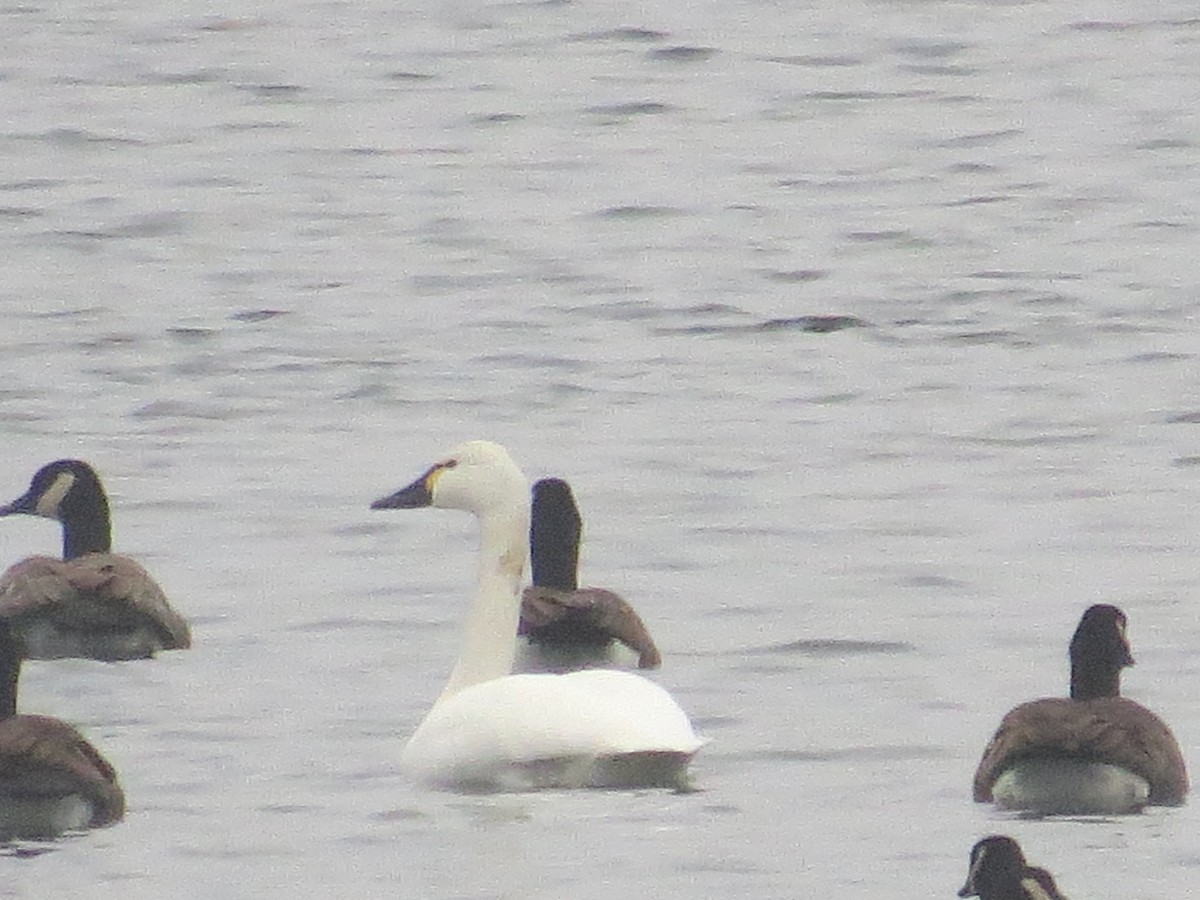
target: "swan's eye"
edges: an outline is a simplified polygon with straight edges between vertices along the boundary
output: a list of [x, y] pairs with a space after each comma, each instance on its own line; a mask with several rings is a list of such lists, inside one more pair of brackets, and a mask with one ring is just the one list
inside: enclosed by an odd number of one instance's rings
[[455, 468], [458, 464], [458, 459], [450, 459], [440, 464], [439, 468], [450, 469]]

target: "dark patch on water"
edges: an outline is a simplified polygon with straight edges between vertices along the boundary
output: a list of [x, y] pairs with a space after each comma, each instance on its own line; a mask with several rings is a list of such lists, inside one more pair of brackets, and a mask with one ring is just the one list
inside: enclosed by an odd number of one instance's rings
[[603, 209], [594, 214], [598, 218], [626, 221], [675, 217], [684, 214], [683, 210], [672, 207], [649, 205], [625, 205]]
[[33, 859], [55, 851], [58, 847], [49, 842], [39, 843], [20, 841], [22, 842], [7, 842], [0, 844], [0, 855], [18, 859]]
[[971, 588], [966, 582], [940, 575], [915, 575], [897, 579], [897, 584], [905, 587], [920, 588], [929, 588], [943, 590], [964, 591]]
[[978, 73], [978, 68], [960, 65], [909, 64], [897, 67], [901, 70], [913, 74], [952, 77], [968, 77]]
[[1148, 27], [1146, 23], [1138, 22], [1122, 22], [1107, 20], [1087, 20], [1067, 25], [1068, 30], [1090, 33], [1118, 33], [1130, 31], [1141, 30]]
[[238, 322], [251, 323], [255, 323], [264, 321], [289, 314], [287, 311], [274, 309], [256, 309], [252, 310], [245, 310], [234, 313], [229, 316], [230, 320]]
[[399, 822], [417, 820], [427, 820], [433, 818], [427, 813], [417, 809], [401, 808], [389, 810], [373, 814], [370, 818], [376, 821], [383, 822]]
[[61, 146], [83, 146], [96, 145], [119, 146], [144, 146], [145, 142], [137, 139], [107, 135], [100, 135], [84, 129], [70, 128], [53, 128], [41, 133], [20, 135], [16, 137], [47, 142]]
[[881, 745], [843, 748], [830, 748], [817, 750], [779, 749], [730, 754], [725, 758], [782, 762], [821, 762], [923, 760], [944, 758], [952, 755], [946, 748], [929, 745]]
[[820, 280], [828, 277], [830, 271], [819, 269], [798, 269], [796, 270], [772, 271], [765, 273], [765, 277], [770, 281], [782, 283], [805, 283]]
[[161, 400], [148, 403], [134, 410], [130, 415], [136, 419], [160, 419], [177, 418], [219, 421], [228, 420], [236, 417], [237, 413], [230, 409], [189, 402]]
[[300, 85], [288, 83], [237, 84], [234, 89], [250, 93], [262, 99], [279, 100], [291, 99], [304, 92], [305, 88]]
[[880, 654], [889, 655], [912, 652], [916, 648], [907, 642], [858, 640], [852, 639], [801, 639], [795, 641], [758, 647], [737, 651], [735, 655], [802, 655], [814, 657], [840, 657], [858, 655]]
[[636, 42], [653, 42], [667, 39], [670, 33], [639, 27], [620, 27], [591, 32], [587, 32], [572, 36], [569, 40], [576, 41], [613, 41]]
[[869, 327], [870, 323], [855, 316], [847, 315], [807, 315], [792, 317], [771, 319], [751, 324], [727, 324], [697, 325], [655, 329], [658, 334], [680, 334], [703, 335], [787, 332], [796, 332], [812, 334], [827, 334], [854, 328]]
[[715, 56], [718, 52], [715, 48], [690, 46], [674, 46], [647, 51], [647, 57], [658, 61], [681, 62], [696, 62], [705, 61]]
[[1183, 149], [1186, 150], [1192, 149], [1195, 145], [1194, 141], [1181, 138], [1157, 138], [1134, 144], [1134, 149], [1145, 150]]
[[852, 67], [862, 65], [865, 60], [861, 57], [846, 55], [796, 55], [792, 56], [777, 56], [764, 58], [764, 62], [793, 66], [819, 68], [844, 67]]
[[1010, 195], [979, 195], [945, 203], [942, 205], [948, 208], [964, 207], [969, 206], [984, 205], [1007, 201], [1013, 199]]
[[1125, 362], [1136, 363], [1140, 364], [1145, 363], [1151, 363], [1170, 362], [1190, 359], [1193, 355], [1183, 353], [1163, 351], [1156, 351], [1132, 355], [1126, 358]]
[[944, 339], [951, 342], [967, 345], [1006, 344], [1012, 346], [1032, 346], [1032, 341], [1011, 331], [1002, 329], [992, 329], [994, 330], [972, 331], [949, 335]]
[[433, 80], [435, 76], [427, 73], [408, 71], [396, 71], [388, 73], [386, 77], [391, 80], [406, 82], [416, 82]]
[[965, 50], [970, 49], [971, 45], [961, 42], [934, 40], [911, 39], [893, 43], [893, 49], [900, 55], [921, 59], [944, 59], [958, 54]]
[[1081, 443], [1088, 443], [1094, 441], [1100, 436], [1098, 432], [1089, 430], [1073, 434], [1052, 434], [1046, 433], [1025, 437], [1010, 437], [969, 436], [960, 438], [963, 443], [987, 446], [1010, 447], [1027, 447], [1065, 445]]
[[909, 230], [903, 229], [889, 229], [874, 231], [860, 231], [848, 232], [843, 235], [846, 240], [856, 243], [865, 243], [872, 244], [881, 243], [910, 248], [931, 246], [932, 242], [927, 239], [919, 237]]
[[482, 125], [501, 125], [519, 122], [525, 119], [524, 115], [516, 113], [494, 113], [471, 118], [470, 120], [473, 124]]
[[336, 634], [352, 630], [405, 633], [418, 630], [428, 630], [439, 631], [445, 629], [447, 623], [430, 621], [412, 617], [392, 619], [340, 617], [332, 617], [288, 626], [285, 630], [293, 633]]
[[915, 99], [931, 95], [929, 91], [915, 91], [885, 92], [864, 90], [860, 91], [836, 91], [821, 90], [809, 92], [805, 96], [809, 99], [823, 101], [833, 101], [837, 102], [856, 101], [900, 100]]
[[192, 344], [204, 342], [218, 336], [219, 332], [215, 329], [191, 326], [173, 326], [166, 329], [166, 334], [182, 343]]
[[199, 69], [191, 72], [173, 72], [153, 73], [146, 76], [142, 79], [146, 84], [173, 85], [195, 85], [216, 82], [222, 78], [222, 74], [219, 70], [205, 69]]
[[[963, 149], [992, 146], [999, 142], [1008, 140], [1023, 135], [1023, 129], [1004, 129], [1001, 130], [971, 133], [937, 141], [931, 145], [946, 149]], [[989, 169], [994, 167], [988, 166]]]
[[869, 323], [857, 317], [849, 315], [807, 315], [795, 317], [770, 319], [753, 328], [757, 331], [800, 331], [808, 333], [830, 333], [851, 328], [867, 327]]
[[591, 114], [621, 117], [631, 117], [645, 115], [659, 115], [673, 111], [674, 107], [662, 103], [650, 101], [624, 103], [584, 107], [584, 112]]

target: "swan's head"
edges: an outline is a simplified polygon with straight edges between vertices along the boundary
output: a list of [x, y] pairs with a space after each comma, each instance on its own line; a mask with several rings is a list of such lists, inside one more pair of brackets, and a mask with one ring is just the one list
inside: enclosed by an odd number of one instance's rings
[[480, 516], [497, 511], [514, 510], [528, 511], [529, 487], [525, 477], [503, 446], [492, 442], [476, 440], [459, 445], [412, 483], [397, 492], [372, 502], [371, 509], [405, 509], [429, 506], [465, 510]]

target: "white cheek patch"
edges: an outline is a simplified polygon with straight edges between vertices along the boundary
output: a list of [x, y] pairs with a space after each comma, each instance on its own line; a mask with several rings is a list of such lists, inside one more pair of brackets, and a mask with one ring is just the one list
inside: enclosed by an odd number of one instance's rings
[[967, 887], [973, 891], [975, 890], [975, 882], [984, 859], [989, 851], [986, 846], [980, 849], [978, 853], [971, 862], [966, 882]]
[[1037, 880], [1033, 878], [1026, 878], [1021, 880], [1021, 885], [1026, 891], [1031, 900], [1051, 900], [1051, 897]]
[[59, 508], [62, 501], [74, 484], [76, 477], [73, 473], [63, 472], [57, 476], [48, 489], [44, 491], [38, 499], [34, 510], [35, 514], [46, 518], [59, 519]]

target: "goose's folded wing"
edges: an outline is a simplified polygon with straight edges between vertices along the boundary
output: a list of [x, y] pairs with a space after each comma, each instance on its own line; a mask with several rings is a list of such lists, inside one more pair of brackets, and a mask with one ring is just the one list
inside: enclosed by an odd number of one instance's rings
[[21, 715], [0, 722], [0, 781], [10, 793], [19, 785], [22, 792], [51, 796], [78, 793], [89, 798], [95, 809], [91, 825], [103, 825], [121, 818], [124, 813], [124, 796], [112, 766], [73, 726], [54, 718], [31, 715]]
[[1151, 788], [1150, 802], [1162, 804], [1180, 803], [1188, 788], [1186, 770], [1175, 738], [1159, 717], [1133, 701], [1119, 697], [1076, 702], [1065, 698], [1049, 698], [1022, 704], [1007, 714], [983, 754], [974, 779], [974, 797], [977, 802], [991, 801], [993, 784], [1006, 768], [1021, 758], [1047, 756], [1084, 759], [1119, 766], [1147, 779]]
[[67, 570], [68, 564], [61, 560], [43, 556], [33, 556], [14, 564], [0, 578], [0, 616], [14, 618], [33, 613], [67, 602], [77, 592], [69, 580]]
[[638, 655], [638, 668], [658, 668], [661, 664], [661, 655], [643, 622], [634, 609], [619, 595], [601, 588], [583, 588], [571, 591], [532, 585], [523, 592], [519, 633], [525, 635], [549, 626], [564, 626], [576, 619], [581, 628], [598, 631], [626, 645]]
[[47, 615], [73, 630], [117, 628], [137, 620], [148, 621], [161, 636], [163, 649], [187, 649], [191, 643], [190, 629], [187, 623], [170, 605], [162, 590], [145, 569], [129, 557], [97, 553], [66, 561], [45, 557], [31, 557], [11, 567], [0, 580], [0, 615], [13, 619], [29, 616]]

